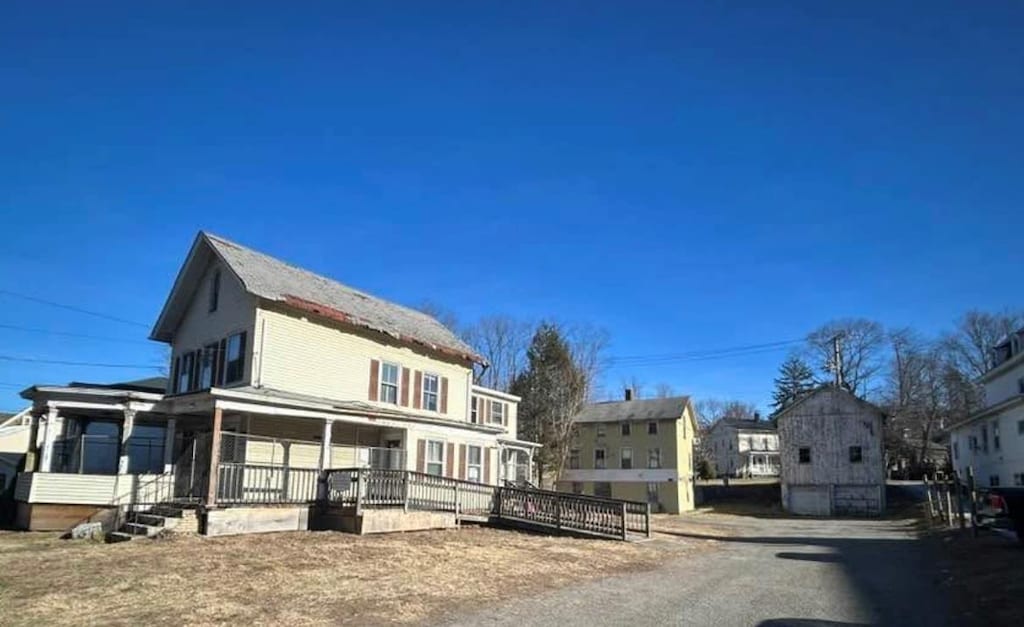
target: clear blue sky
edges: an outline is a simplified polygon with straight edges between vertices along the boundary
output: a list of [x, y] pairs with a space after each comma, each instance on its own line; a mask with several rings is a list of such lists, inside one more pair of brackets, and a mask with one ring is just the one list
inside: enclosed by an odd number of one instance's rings
[[[470, 320], [486, 312], [590, 322], [609, 329], [614, 355], [647, 355], [793, 339], [834, 317], [861, 316], [935, 333], [968, 308], [1020, 307], [1024, 202], [1024, 5], [1017, 2], [806, 3], [775, 8], [737, 3], [382, 3], [192, 3], [5, 3], [0, 13], [0, 287], [144, 323], [124, 324], [0, 296], [0, 323], [121, 338], [118, 342], [0, 330], [0, 355], [128, 364], [157, 364], [162, 352], [144, 340], [197, 229], [212, 231], [400, 303], [434, 300]], [[740, 398], [765, 406], [782, 351], [732, 359], [609, 371], [609, 388], [631, 375], [696, 395]], [[106, 369], [0, 362], [0, 409], [20, 408], [15, 386], [37, 382], [122, 379], [150, 374], [141, 369]]]

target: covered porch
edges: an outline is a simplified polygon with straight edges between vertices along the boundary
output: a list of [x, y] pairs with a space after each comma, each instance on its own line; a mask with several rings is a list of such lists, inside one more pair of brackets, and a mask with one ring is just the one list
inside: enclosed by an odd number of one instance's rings
[[744, 466], [747, 477], [779, 476], [781, 467], [780, 457], [778, 451], [751, 451], [745, 454], [745, 464]]

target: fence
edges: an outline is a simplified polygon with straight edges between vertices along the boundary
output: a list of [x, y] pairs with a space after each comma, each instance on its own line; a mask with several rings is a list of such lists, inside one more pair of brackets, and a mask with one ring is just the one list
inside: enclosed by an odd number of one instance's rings
[[319, 473], [317, 469], [298, 468], [227, 462], [218, 465], [217, 496], [216, 501], [220, 504], [288, 504], [313, 503], [317, 497]]
[[[927, 500], [927, 507], [929, 516], [933, 521], [937, 521], [952, 528], [958, 524], [963, 529], [965, 525], [963, 515], [963, 491], [957, 476], [942, 478], [925, 475], [924, 484]], [[971, 483], [969, 492], [974, 493], [973, 476], [969, 478]]]
[[364, 508], [399, 508], [418, 510], [453, 512], [460, 517], [478, 517], [614, 538], [625, 539], [631, 534], [651, 535], [650, 510], [648, 503], [635, 502], [542, 490], [493, 486], [417, 472], [354, 468], [325, 471], [326, 502], [353, 507], [358, 512]]

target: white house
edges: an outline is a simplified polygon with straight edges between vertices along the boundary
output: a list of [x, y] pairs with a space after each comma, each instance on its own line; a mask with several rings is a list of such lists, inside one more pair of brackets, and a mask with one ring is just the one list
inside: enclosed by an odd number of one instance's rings
[[769, 421], [723, 418], [715, 423], [709, 431], [708, 440], [708, 448], [714, 457], [716, 476], [749, 477], [778, 477], [780, 470], [778, 432], [774, 422]]
[[776, 415], [780, 443], [782, 505], [789, 512], [804, 515], [881, 515], [885, 508], [885, 463], [883, 443], [884, 414], [880, 409], [840, 387], [825, 385], [811, 391]]
[[[149, 337], [170, 347], [169, 379], [164, 390], [150, 386], [34, 385], [21, 395], [32, 402], [26, 471], [18, 476], [15, 491], [20, 526], [33, 529], [62, 529], [101, 510], [141, 503], [186, 502], [197, 504], [201, 525], [225, 518], [224, 506], [276, 506], [273, 516], [285, 528], [303, 528], [308, 505], [318, 498], [324, 469], [368, 468], [409, 472], [493, 486], [508, 480], [529, 479], [530, 458], [537, 445], [517, 439], [517, 397], [473, 384], [473, 367], [486, 361], [433, 317], [381, 299], [202, 231], [195, 239]], [[351, 489], [346, 474], [339, 491]], [[248, 514], [237, 512], [233, 524]], [[378, 491], [373, 498], [394, 496]]]
[[984, 387], [985, 408], [950, 429], [950, 440], [953, 467], [965, 478], [969, 468], [973, 470], [978, 485], [991, 486], [1024, 486], [1024, 329], [1020, 329], [995, 347], [995, 366], [982, 376], [979, 381]]

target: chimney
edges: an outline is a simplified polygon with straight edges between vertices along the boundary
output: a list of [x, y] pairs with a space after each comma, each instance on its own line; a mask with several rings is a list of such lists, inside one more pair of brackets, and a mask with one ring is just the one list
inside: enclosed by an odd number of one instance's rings
[[633, 389], [631, 388], [626, 388], [624, 394], [624, 399], [625, 401], [629, 401], [633, 400], [633, 394], [634, 396]]
[[753, 417], [753, 418], [755, 422], [760, 421], [761, 417], [759, 412], [757, 411], [755, 411]]

